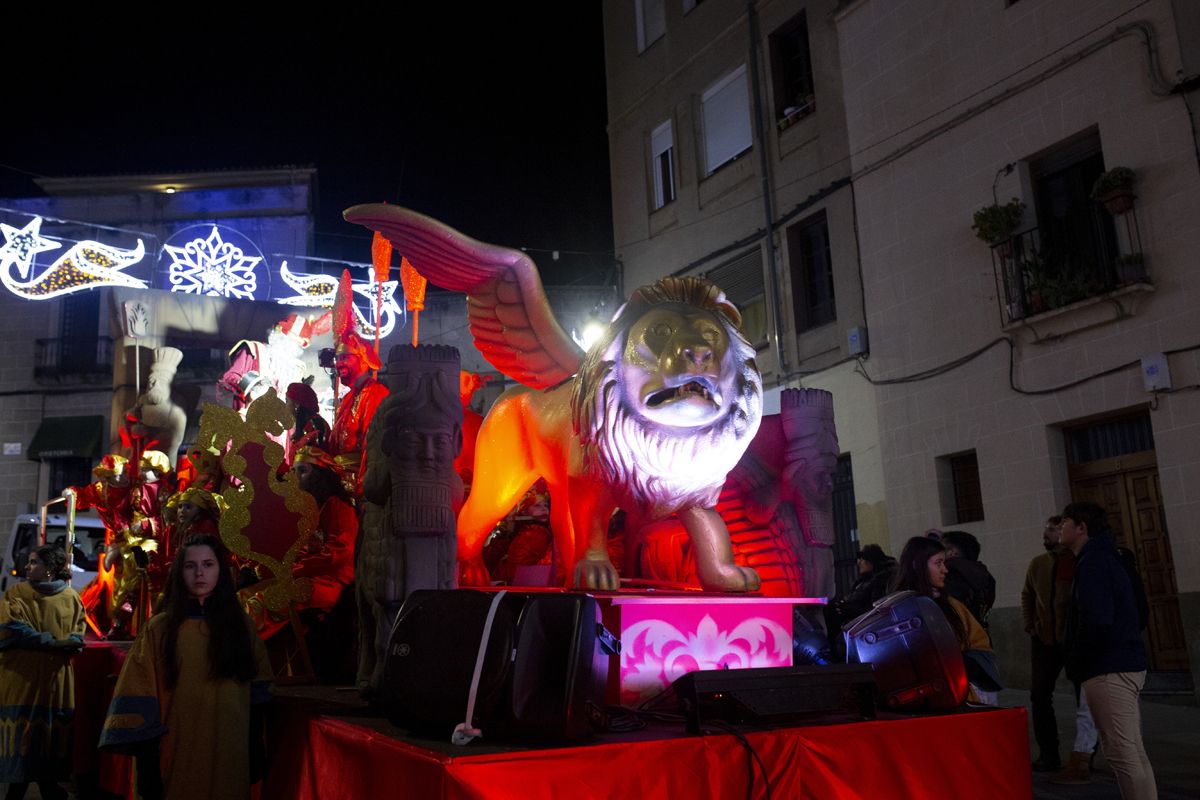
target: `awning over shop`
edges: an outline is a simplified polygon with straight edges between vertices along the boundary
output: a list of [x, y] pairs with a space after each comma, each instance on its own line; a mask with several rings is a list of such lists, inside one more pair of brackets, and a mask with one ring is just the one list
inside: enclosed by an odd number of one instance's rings
[[91, 416], [52, 417], [43, 419], [27, 450], [27, 457], [31, 460], [39, 460], [59, 458], [81, 458], [98, 459], [102, 454], [104, 416]]

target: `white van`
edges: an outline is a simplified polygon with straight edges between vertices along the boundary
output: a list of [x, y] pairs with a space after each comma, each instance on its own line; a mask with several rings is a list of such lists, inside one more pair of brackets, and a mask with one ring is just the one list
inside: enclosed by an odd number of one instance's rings
[[[7, 544], [0, 553], [0, 592], [4, 591], [15, 582], [25, 580], [24, 570], [29, 552], [38, 546], [38, 536], [40, 516], [36, 514], [17, 515], [13, 521]], [[99, 518], [90, 514], [80, 513], [75, 516], [75, 540], [72, 585], [78, 592], [97, 576], [99, 555], [104, 552], [105, 529]], [[64, 546], [67, 534], [67, 519], [65, 514], [48, 514], [46, 518], [46, 542], [53, 545]]]

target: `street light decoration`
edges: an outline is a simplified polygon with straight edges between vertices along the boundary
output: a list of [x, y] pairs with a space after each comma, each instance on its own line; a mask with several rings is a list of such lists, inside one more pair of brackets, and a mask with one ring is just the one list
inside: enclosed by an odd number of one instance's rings
[[45, 300], [86, 289], [113, 286], [146, 288], [146, 283], [121, 271], [141, 261], [145, 255], [144, 243], [139, 239], [133, 249], [117, 248], [94, 241], [79, 241], [44, 270], [29, 279], [34, 270], [37, 253], [60, 248], [62, 244], [40, 235], [41, 217], [35, 217], [21, 229], [5, 224], [0, 224], [5, 243], [0, 248], [0, 282], [13, 293], [26, 299]]

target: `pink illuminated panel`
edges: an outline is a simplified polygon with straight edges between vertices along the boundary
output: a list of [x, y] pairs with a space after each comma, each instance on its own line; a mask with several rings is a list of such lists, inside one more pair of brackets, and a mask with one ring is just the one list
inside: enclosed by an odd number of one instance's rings
[[621, 650], [620, 698], [622, 704], [635, 705], [657, 694], [679, 677], [691, 671], [792, 666], [792, 603], [821, 602], [810, 598], [709, 597], [614, 597], [613, 604], [619, 607]]

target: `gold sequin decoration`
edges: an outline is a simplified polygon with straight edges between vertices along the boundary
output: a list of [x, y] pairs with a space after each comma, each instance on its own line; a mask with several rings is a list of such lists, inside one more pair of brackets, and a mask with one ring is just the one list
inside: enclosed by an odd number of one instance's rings
[[222, 467], [226, 476], [235, 479], [237, 486], [227, 486], [221, 493], [228, 506], [221, 516], [219, 529], [222, 540], [231, 551], [241, 557], [255, 561], [269, 571], [271, 577], [256, 587], [268, 611], [282, 611], [292, 603], [305, 601], [312, 593], [311, 583], [306, 579], [293, 579], [292, 568], [295, 560], [307, 545], [317, 525], [319, 511], [312, 496], [300, 489], [296, 475], [289, 470], [282, 480], [271, 480], [265, 489], [283, 497], [286, 509], [298, 515], [296, 536], [281, 562], [254, 549], [251, 539], [245, 532], [252, 525], [253, 502], [256, 492], [265, 488], [254, 486], [247, 474], [247, 463], [242, 449], [249, 444], [260, 444], [268, 475], [275, 475], [284, 458], [283, 448], [267, 435], [281, 436], [295, 425], [294, 418], [273, 388], [246, 408], [245, 420], [236, 410], [206, 402], [202, 413], [196, 447], [223, 454]]

